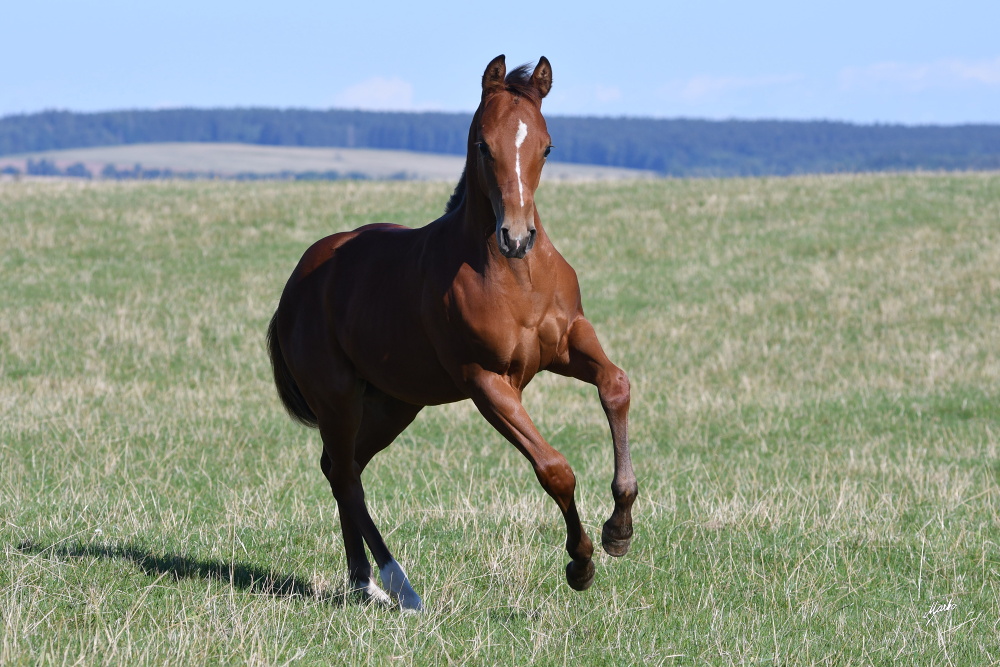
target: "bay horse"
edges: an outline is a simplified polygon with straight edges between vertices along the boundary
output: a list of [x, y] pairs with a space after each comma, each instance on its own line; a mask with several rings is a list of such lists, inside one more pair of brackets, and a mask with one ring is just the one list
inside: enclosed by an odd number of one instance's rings
[[[632, 535], [631, 507], [638, 494], [626, 432], [631, 389], [627, 375], [608, 359], [583, 311], [576, 273], [555, 248], [542, 226], [533, 198], [552, 143], [539, 107], [552, 86], [551, 65], [543, 56], [532, 70], [526, 64], [507, 74], [503, 54], [489, 63], [482, 78], [482, 97], [469, 131], [465, 169], [443, 216], [421, 228], [378, 223], [326, 237], [309, 247], [289, 278], [266, 335], [278, 395], [293, 418], [319, 429], [323, 445], [321, 466], [338, 505], [352, 592], [387, 604], [393, 599], [405, 610], [422, 610], [423, 603], [381, 536], [366, 507], [361, 474], [374, 455], [391, 444], [424, 407], [471, 398], [485, 419], [529, 460], [542, 487], [556, 501], [567, 526], [567, 582], [575, 590], [587, 589], [594, 579], [593, 546], [580, 521], [574, 498], [575, 476], [565, 457], [544, 440], [521, 403], [522, 390], [539, 371], [546, 370], [595, 385], [610, 426], [614, 452], [613, 513], [602, 529], [602, 547], [614, 557], [626, 554]], [[374, 557], [385, 592], [374, 583], [365, 545]]]

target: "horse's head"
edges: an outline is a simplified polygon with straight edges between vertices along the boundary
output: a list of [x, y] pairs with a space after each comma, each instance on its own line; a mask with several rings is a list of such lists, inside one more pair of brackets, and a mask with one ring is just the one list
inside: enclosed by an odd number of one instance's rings
[[531, 74], [527, 66], [521, 66], [507, 75], [504, 56], [500, 55], [487, 66], [482, 81], [482, 100], [470, 132], [469, 167], [475, 166], [480, 186], [490, 201], [496, 220], [495, 234], [501, 254], [509, 258], [523, 258], [534, 244], [536, 235], [534, 193], [539, 183], [542, 168], [551, 147], [545, 121], [540, 110], [541, 101], [548, 93], [552, 84], [551, 68], [547, 59], [542, 56]]

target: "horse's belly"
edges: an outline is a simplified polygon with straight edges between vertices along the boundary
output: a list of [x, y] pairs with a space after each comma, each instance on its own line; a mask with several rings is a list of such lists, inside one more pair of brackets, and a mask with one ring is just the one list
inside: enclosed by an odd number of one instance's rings
[[398, 399], [417, 405], [435, 405], [453, 402], [466, 398], [434, 356], [426, 357], [412, 357], [396, 352], [386, 352], [382, 358], [355, 360], [355, 366], [360, 376], [383, 392]]
[[396, 309], [384, 309], [384, 303], [369, 308], [365, 314], [356, 313], [341, 330], [341, 344], [359, 376], [390, 396], [416, 405], [433, 405], [457, 401], [466, 397], [458, 388], [447, 371], [440, 362], [436, 351], [421, 329], [418, 318], [414, 314], [406, 313], [406, 309], [401, 303]]

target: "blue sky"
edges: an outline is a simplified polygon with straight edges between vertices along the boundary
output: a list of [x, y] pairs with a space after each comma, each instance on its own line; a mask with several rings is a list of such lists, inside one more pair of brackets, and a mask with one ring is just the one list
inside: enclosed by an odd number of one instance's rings
[[543, 108], [548, 114], [575, 115], [772, 119], [816, 119], [917, 124], [1000, 123], [1000, 0], [782, 2], [555, 2], [543, 3], [413, 2], [203, 1], [177, 0], [163, 3], [4, 0], [0, 18], [0, 116], [55, 108], [82, 111], [143, 108], [245, 106], [470, 111], [478, 104], [480, 74], [493, 56], [505, 52], [509, 67], [546, 55], [552, 63], [555, 85]]

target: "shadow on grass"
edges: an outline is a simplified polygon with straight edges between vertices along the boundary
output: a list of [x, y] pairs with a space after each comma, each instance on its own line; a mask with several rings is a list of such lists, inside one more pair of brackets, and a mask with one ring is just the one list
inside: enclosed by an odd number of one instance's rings
[[165, 575], [177, 581], [184, 579], [200, 579], [227, 583], [236, 588], [254, 593], [279, 597], [304, 597], [341, 605], [357, 598], [346, 593], [345, 589], [330, 591], [320, 589], [294, 575], [270, 571], [242, 563], [200, 559], [178, 554], [157, 554], [134, 544], [78, 543], [41, 545], [28, 540], [17, 546], [21, 552], [65, 559], [77, 559], [92, 558], [132, 562], [148, 576], [157, 577]]

